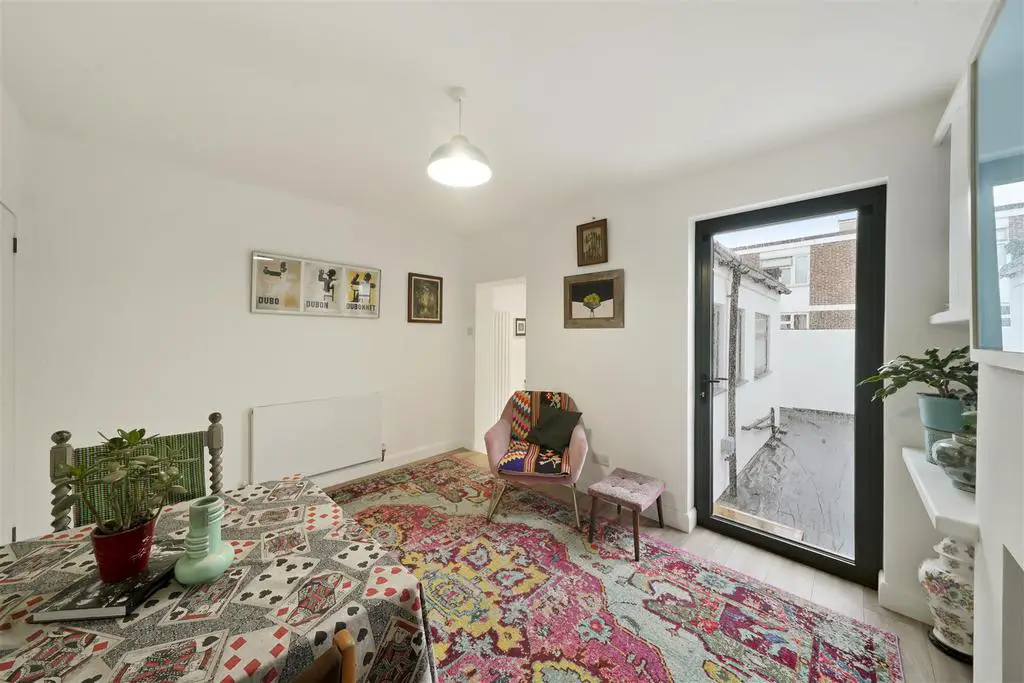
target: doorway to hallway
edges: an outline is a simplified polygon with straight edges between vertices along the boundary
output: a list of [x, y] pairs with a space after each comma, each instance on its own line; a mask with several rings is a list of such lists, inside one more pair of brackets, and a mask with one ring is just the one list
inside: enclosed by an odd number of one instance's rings
[[484, 435], [489, 428], [494, 425], [512, 392], [526, 388], [526, 355], [527, 343], [526, 296], [527, 291], [525, 278], [513, 279], [476, 284], [475, 330], [474, 449], [485, 453]]

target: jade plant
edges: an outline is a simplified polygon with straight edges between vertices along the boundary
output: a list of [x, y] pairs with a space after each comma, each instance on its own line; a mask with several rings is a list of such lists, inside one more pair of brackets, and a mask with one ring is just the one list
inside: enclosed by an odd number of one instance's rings
[[946, 356], [941, 356], [937, 348], [927, 348], [923, 357], [917, 358], [905, 355], [900, 355], [880, 368], [877, 373], [861, 381], [858, 385], [877, 383], [883, 384], [874, 394], [873, 400], [883, 400], [909, 385], [917, 383], [925, 384], [935, 390], [936, 395], [945, 398], [958, 398], [970, 404], [976, 401], [978, 382], [978, 364], [970, 360], [970, 350], [969, 345], [951, 350]]
[[[54, 514], [62, 514], [77, 504], [85, 506], [95, 519], [98, 533], [107, 535], [126, 531], [156, 519], [172, 494], [186, 494], [186, 488], [180, 484], [181, 474], [177, 465], [190, 461], [164, 443], [154, 443], [156, 435], [146, 436], [146, 429], [139, 428], [128, 431], [117, 429], [117, 436], [109, 437], [100, 432], [106, 452], [89, 465], [61, 465], [53, 484], [70, 486], [73, 491], [54, 508]], [[100, 512], [100, 495], [105, 499], [112, 516], [104, 517]]]

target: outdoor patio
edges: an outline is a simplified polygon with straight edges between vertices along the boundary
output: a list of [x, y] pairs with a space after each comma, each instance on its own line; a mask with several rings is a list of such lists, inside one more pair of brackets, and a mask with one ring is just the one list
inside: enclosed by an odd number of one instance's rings
[[[724, 507], [802, 532], [802, 541], [852, 558], [854, 551], [854, 419], [852, 415], [782, 407], [780, 411], [780, 424], [783, 431], [777, 439], [766, 436], [767, 441], [738, 475], [736, 497], [721, 496], [715, 508]], [[780, 534], [793, 539], [801, 535], [786, 529], [779, 529]]]

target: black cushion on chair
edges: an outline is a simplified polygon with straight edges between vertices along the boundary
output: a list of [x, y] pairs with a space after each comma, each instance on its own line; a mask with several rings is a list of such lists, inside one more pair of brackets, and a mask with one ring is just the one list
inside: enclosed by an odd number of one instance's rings
[[570, 442], [573, 430], [580, 420], [582, 413], [563, 410], [543, 403], [540, 407], [540, 415], [536, 426], [531, 429], [526, 440], [547, 449], [561, 453], [567, 448]]

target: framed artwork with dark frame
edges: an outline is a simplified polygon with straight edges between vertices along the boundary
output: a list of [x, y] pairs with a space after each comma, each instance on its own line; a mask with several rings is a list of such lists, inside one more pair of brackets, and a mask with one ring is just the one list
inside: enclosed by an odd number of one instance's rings
[[612, 270], [564, 277], [564, 328], [624, 328], [624, 269]]
[[416, 273], [408, 273], [408, 323], [435, 323], [439, 324], [443, 322], [443, 278], [439, 276], [434, 276]]
[[526, 337], [526, 318], [514, 318], [514, 335], [517, 337]]
[[584, 266], [600, 264], [608, 262], [607, 219], [601, 219], [577, 226], [577, 266]]

